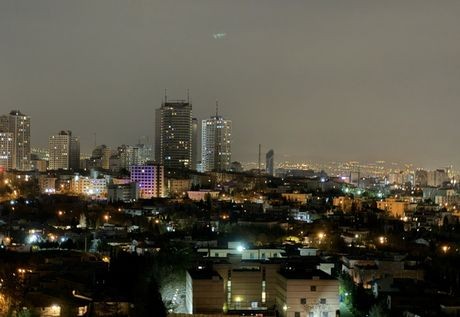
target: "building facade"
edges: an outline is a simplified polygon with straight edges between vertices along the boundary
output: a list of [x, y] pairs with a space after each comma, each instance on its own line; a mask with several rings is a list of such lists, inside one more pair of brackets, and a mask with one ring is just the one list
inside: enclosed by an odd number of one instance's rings
[[196, 170], [198, 169], [198, 158], [199, 154], [198, 152], [199, 148], [198, 144], [199, 132], [199, 128], [198, 119], [196, 118], [192, 118], [192, 158], [191, 169]]
[[136, 201], [138, 198], [138, 187], [136, 183], [130, 183], [124, 184], [110, 184], [108, 187], [108, 201], [113, 203], [114, 202], [119, 202], [130, 203]]
[[73, 193], [90, 197], [93, 199], [106, 199], [108, 191], [107, 180], [106, 178], [98, 178], [84, 177], [77, 175], [71, 179], [70, 184], [70, 191]]
[[0, 130], [0, 167], [5, 170], [11, 170], [13, 166], [13, 134], [9, 132], [1, 132]]
[[130, 166], [131, 182], [136, 182], [138, 187], [139, 198], [146, 199], [156, 198], [165, 196], [164, 167], [158, 164], [154, 164], [150, 165], [136, 165]]
[[30, 125], [30, 117], [22, 113], [18, 110], [13, 110], [7, 115], [0, 116], [0, 132], [8, 133], [12, 134], [12, 155], [11, 169], [14, 169], [22, 171], [26, 171], [31, 169], [30, 159], [31, 149], [30, 144], [31, 140]]
[[237, 255], [229, 256], [227, 261], [219, 261], [209, 266], [200, 266], [187, 272], [186, 293], [186, 303], [187, 313], [216, 314], [224, 312], [230, 315], [243, 315], [295, 317], [335, 317], [339, 309], [339, 281], [323, 271], [315, 268], [298, 268], [275, 261], [239, 260]]
[[201, 155], [202, 170], [206, 172], [209, 171], [224, 171], [230, 169], [231, 159], [231, 148], [232, 126], [232, 121], [224, 119], [223, 117], [217, 115], [210, 118], [211, 119], [202, 120], [202, 132]]
[[156, 110], [155, 143], [155, 158], [156, 162], [163, 165], [167, 168], [184, 168], [188, 169], [192, 167], [192, 106], [189, 102], [181, 101], [164, 102], [161, 107]]
[[58, 134], [49, 137], [49, 164], [48, 169], [53, 170], [63, 169], [66, 170], [78, 170], [80, 165], [80, 144], [79, 139], [73, 136], [72, 135], [71, 131], [62, 131]]

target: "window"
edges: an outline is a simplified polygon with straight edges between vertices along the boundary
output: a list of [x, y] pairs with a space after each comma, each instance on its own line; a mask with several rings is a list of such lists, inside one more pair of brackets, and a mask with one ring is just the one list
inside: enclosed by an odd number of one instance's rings
[[314, 317], [314, 312], [309, 312], [308, 315], [308, 317]]
[[300, 312], [295, 312], [294, 315], [294, 317], [300, 317]]
[[310, 291], [312, 292], [316, 292], [317, 288], [316, 290], [316, 286], [312, 285], [311, 287], [310, 285]]
[[320, 304], [326, 304], [326, 298], [321, 298], [320, 300]]
[[329, 313], [327, 312], [322, 312], [322, 317], [329, 317]]
[[301, 298], [300, 300], [300, 304], [305, 305], [307, 304], [307, 299], [305, 298]]

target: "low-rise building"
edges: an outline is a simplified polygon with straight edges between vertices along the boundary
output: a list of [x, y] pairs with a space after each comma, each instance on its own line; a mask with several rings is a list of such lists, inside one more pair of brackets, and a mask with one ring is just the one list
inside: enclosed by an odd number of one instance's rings
[[320, 270], [315, 269], [311, 270], [299, 269], [291, 267], [286, 267], [277, 272], [277, 289], [276, 306], [281, 308], [279, 311], [281, 317], [314, 317], [318, 316], [325, 317], [332, 317], [336, 316], [339, 309], [339, 281], [331, 276]]
[[398, 218], [402, 217], [409, 208], [409, 202], [396, 199], [397, 198], [388, 198], [383, 200], [377, 201], [377, 208], [386, 211], [392, 216]]
[[139, 198], [138, 188], [136, 183], [129, 183], [125, 184], [110, 184], [108, 187], [108, 201], [111, 202], [119, 202], [119, 201], [127, 203], [135, 201]]

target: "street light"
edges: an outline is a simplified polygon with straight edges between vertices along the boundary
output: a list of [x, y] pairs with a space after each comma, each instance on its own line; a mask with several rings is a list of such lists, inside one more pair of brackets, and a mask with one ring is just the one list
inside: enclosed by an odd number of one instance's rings
[[441, 249], [442, 249], [442, 251], [446, 254], [449, 249], [449, 246], [445, 245], [443, 245]]

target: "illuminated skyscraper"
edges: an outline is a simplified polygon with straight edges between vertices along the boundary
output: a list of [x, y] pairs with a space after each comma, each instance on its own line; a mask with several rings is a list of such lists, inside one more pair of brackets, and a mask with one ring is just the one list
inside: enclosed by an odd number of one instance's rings
[[7, 132], [12, 134], [12, 157], [11, 168], [18, 170], [30, 170], [31, 166], [30, 161], [30, 117], [25, 115], [18, 110], [13, 110], [7, 115], [0, 116], [0, 132]]
[[78, 170], [80, 163], [80, 143], [78, 139], [72, 135], [71, 131], [61, 131], [58, 135], [54, 135], [49, 137], [49, 165], [48, 169], [53, 170], [63, 169], [66, 170]]
[[226, 120], [216, 112], [216, 116], [211, 117], [210, 119], [202, 120], [202, 143], [201, 147], [202, 169], [204, 171], [224, 171], [229, 169], [231, 161], [231, 144], [232, 124], [232, 120]]
[[198, 159], [198, 131], [199, 127], [198, 126], [198, 122], [197, 118], [192, 118], [192, 158], [191, 169], [195, 170], [197, 169]]
[[161, 107], [156, 110], [155, 145], [155, 158], [156, 162], [162, 164], [167, 168], [192, 168], [192, 106], [189, 102], [181, 101], [174, 101], [172, 102], [164, 102]]
[[13, 134], [9, 132], [1, 132], [0, 130], [0, 167], [4, 170], [8, 170], [12, 169], [13, 157]]

